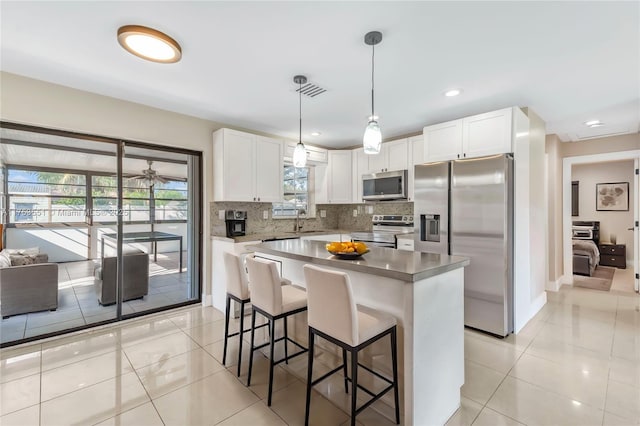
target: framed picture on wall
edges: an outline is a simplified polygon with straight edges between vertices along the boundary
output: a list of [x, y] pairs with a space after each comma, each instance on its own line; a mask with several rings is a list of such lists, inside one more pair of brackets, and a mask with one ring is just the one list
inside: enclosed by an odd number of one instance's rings
[[629, 211], [629, 182], [617, 182], [615, 183], [596, 183], [596, 211]]

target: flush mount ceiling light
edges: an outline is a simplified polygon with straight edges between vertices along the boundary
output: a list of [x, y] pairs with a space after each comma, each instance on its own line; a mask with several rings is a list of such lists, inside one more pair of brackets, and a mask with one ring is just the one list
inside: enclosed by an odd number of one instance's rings
[[444, 91], [444, 96], [449, 97], [454, 97], [459, 95], [462, 93], [462, 89], [452, 89], [445, 92]]
[[147, 27], [135, 25], [128, 25], [118, 28], [118, 41], [123, 48], [129, 52], [141, 58], [151, 61], [161, 63], [173, 63], [178, 62], [181, 58], [181, 47], [173, 38], [159, 31]]
[[374, 64], [375, 46], [381, 42], [382, 38], [382, 34], [377, 31], [372, 31], [367, 33], [364, 38], [365, 44], [372, 46], [372, 52], [371, 95], [371, 115], [363, 137], [363, 142], [364, 152], [367, 154], [376, 154], [380, 153], [382, 137], [380, 128], [377, 121], [377, 118], [374, 112]]
[[321, 134], [321, 132], [317, 131], [315, 131], [311, 133], [311, 136], [320, 136]]
[[301, 125], [302, 121], [301, 112], [301, 107], [302, 85], [307, 82], [307, 78], [302, 75], [296, 75], [293, 79], [294, 82], [299, 85], [299, 89], [297, 90], [299, 94], [299, 141], [294, 150], [293, 157], [293, 163], [294, 167], [305, 167], [306, 165], [307, 156], [306, 149], [301, 139]]

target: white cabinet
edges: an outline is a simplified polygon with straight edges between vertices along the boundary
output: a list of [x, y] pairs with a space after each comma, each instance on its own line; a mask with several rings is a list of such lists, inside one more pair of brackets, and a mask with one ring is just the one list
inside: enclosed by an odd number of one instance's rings
[[397, 238], [397, 249], [399, 250], [410, 251], [414, 251], [414, 240], [412, 237], [411, 239], [407, 238]]
[[425, 127], [423, 131], [424, 141], [424, 156], [425, 162], [445, 161], [466, 158], [474, 158], [491, 155], [513, 152], [512, 142], [515, 138], [513, 120], [514, 107], [504, 109]]
[[354, 203], [363, 203], [362, 195], [363, 191], [362, 182], [362, 175], [369, 173], [368, 163], [369, 159], [369, 155], [365, 154], [363, 148], [360, 148], [352, 150], [352, 198]]
[[327, 202], [334, 204], [348, 204], [352, 203], [352, 154], [350, 150], [337, 150], [328, 152], [327, 187]]
[[424, 127], [423, 131], [424, 145], [424, 154], [425, 162], [447, 161], [460, 158], [462, 150], [463, 119], [452, 121]]
[[403, 170], [408, 168], [408, 141], [406, 138], [388, 142], [382, 144], [380, 154], [368, 155], [367, 154], [369, 163], [368, 165], [369, 173]]
[[282, 200], [283, 149], [281, 140], [274, 139], [229, 129], [221, 129], [213, 133], [214, 157], [214, 201], [247, 201], [276, 202]]
[[348, 234], [326, 234], [324, 235], [313, 235], [300, 237], [301, 240], [320, 241], [332, 242], [333, 241], [341, 241], [345, 242], [347, 241], [351, 241], [351, 236]]
[[[326, 164], [328, 160], [328, 150], [323, 148], [316, 147], [305, 143], [305, 147], [307, 154], [307, 160], [309, 164], [317, 164], [321, 163]], [[285, 144], [284, 153], [284, 157], [285, 161], [292, 162], [293, 155], [297, 142], [293, 141], [286, 141]]]
[[513, 152], [512, 145], [512, 125], [513, 107], [477, 115], [463, 119], [463, 156], [471, 158], [504, 153]]
[[414, 201], [415, 179], [415, 165], [424, 163], [424, 141], [423, 134], [408, 138], [409, 148], [409, 164], [408, 171], [407, 194], [407, 201]]

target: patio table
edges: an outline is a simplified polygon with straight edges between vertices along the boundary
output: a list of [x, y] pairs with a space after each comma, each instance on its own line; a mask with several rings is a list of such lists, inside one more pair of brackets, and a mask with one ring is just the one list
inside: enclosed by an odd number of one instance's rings
[[[153, 242], [153, 248], [154, 262], [157, 262], [157, 243], [160, 242], [178, 240], [180, 245], [179, 254], [179, 272], [182, 273], [182, 241], [183, 237], [180, 235], [172, 234], [164, 232], [152, 231], [147, 232], [137, 232], [123, 233], [122, 238], [123, 244], [130, 243], [138, 243]], [[117, 233], [111, 233], [109, 234], [103, 234], [101, 240], [101, 259], [104, 259], [104, 244], [105, 238], [117, 241]]]

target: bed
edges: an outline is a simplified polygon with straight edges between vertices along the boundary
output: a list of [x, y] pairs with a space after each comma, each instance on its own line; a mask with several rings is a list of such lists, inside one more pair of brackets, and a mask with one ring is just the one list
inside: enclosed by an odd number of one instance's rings
[[574, 221], [572, 230], [573, 266], [573, 274], [592, 276], [600, 260], [600, 254], [598, 246], [599, 240], [599, 221]]

